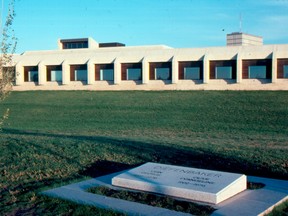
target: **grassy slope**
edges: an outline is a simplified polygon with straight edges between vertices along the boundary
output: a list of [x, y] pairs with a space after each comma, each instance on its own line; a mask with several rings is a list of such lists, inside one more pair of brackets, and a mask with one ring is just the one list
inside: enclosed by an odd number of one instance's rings
[[[67, 211], [60, 208], [50, 199], [39, 196], [37, 193], [46, 187], [50, 187], [81, 179], [87, 176], [97, 176], [127, 168], [149, 161], [237, 172], [242, 172], [246, 174], [288, 179], [288, 166], [287, 162], [288, 148], [288, 92], [219, 92], [215, 91], [163, 92], [88, 92], [84, 91], [56, 92], [37, 92], [14, 92], [7, 100], [0, 104], [1, 112], [8, 106], [11, 112], [0, 139], [0, 213], [13, 213], [24, 210], [38, 213], [47, 210], [47, 206], [60, 214]], [[43, 198], [48, 204], [43, 205]], [[71, 210], [71, 214], [78, 211]]]

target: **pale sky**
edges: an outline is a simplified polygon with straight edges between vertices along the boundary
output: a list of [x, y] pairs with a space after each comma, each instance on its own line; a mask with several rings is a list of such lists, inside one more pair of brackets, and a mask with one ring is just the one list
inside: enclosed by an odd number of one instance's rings
[[[92, 37], [99, 42], [120, 42], [130, 46], [164, 44], [176, 48], [187, 47], [191, 48], [196, 47], [225, 46], [226, 42], [226, 34], [240, 31], [240, 13], [242, 17], [242, 32], [262, 36], [265, 44], [288, 44], [288, 0], [16, 0], [16, 14], [14, 28], [18, 41], [17, 54], [30, 50], [46, 50], [57, 49], [57, 39]], [[8, 0], [4, 0], [4, 12], [7, 7]]]

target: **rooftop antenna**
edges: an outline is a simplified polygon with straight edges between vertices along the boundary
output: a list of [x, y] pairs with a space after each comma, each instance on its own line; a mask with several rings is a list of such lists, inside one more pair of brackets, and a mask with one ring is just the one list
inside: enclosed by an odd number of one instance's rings
[[240, 27], [239, 32], [242, 33], [242, 13], [240, 13], [239, 22], [239, 29]]

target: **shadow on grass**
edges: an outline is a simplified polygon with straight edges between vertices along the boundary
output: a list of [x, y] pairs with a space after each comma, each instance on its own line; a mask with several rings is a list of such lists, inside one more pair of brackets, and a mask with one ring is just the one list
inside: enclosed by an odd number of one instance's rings
[[91, 164], [88, 166], [83, 170], [79, 172], [80, 175], [89, 176], [94, 178], [97, 177], [110, 174], [113, 173], [129, 169], [130, 169], [135, 167], [139, 165], [131, 165], [123, 163], [115, 162], [104, 160], [99, 160], [92, 164]]
[[[80, 143], [84, 141], [88, 141], [100, 145], [112, 145], [119, 150], [123, 151], [128, 156], [137, 158], [142, 163], [149, 162], [153, 162], [190, 167], [215, 170], [239, 173], [242, 173], [248, 175], [282, 179], [287, 179], [287, 173], [277, 172], [273, 171], [267, 167], [262, 166], [260, 167], [237, 155], [230, 156], [228, 155], [222, 155], [213, 153], [213, 150], [209, 151], [201, 149], [193, 149], [193, 147], [185, 147], [174, 145], [166, 146], [168, 145], [162, 145], [145, 142], [129, 140], [126, 140], [122, 138], [116, 138], [97, 136], [84, 136], [72, 135], [54, 134], [30, 131], [26, 131], [10, 129], [3, 129], [3, 132], [7, 134], [49, 137], [62, 139], [66, 138], [73, 139]], [[131, 165], [119, 162], [103, 160], [98, 160], [86, 167], [77, 174], [93, 177], [104, 175], [138, 166], [140, 164], [135, 164]], [[52, 150], [48, 148], [45, 150], [52, 154], [61, 156], [61, 153]], [[71, 160], [69, 157], [67, 160]], [[79, 162], [75, 161], [73, 162], [77, 163]]]

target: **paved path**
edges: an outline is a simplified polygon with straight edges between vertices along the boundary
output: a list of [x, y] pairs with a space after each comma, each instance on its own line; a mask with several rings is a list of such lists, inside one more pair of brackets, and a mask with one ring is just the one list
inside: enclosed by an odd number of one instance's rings
[[[129, 215], [166, 216], [181, 216], [190, 215], [190, 214], [178, 212], [166, 209], [155, 207], [133, 202], [107, 197], [86, 192], [87, 189], [93, 187], [101, 185], [116, 189], [111, 184], [111, 179], [121, 173], [115, 173], [110, 175], [100, 177], [60, 187], [43, 192], [45, 194], [49, 196], [61, 198], [73, 201], [82, 204], [87, 204], [102, 208], [109, 209], [125, 213]], [[218, 209], [211, 215], [216, 216], [225, 215], [250, 216], [263, 215], [271, 210], [276, 205], [288, 199], [288, 181], [254, 177], [248, 176], [248, 181], [253, 182], [263, 183], [266, 185], [264, 188], [256, 190], [247, 190], [213, 207]]]

